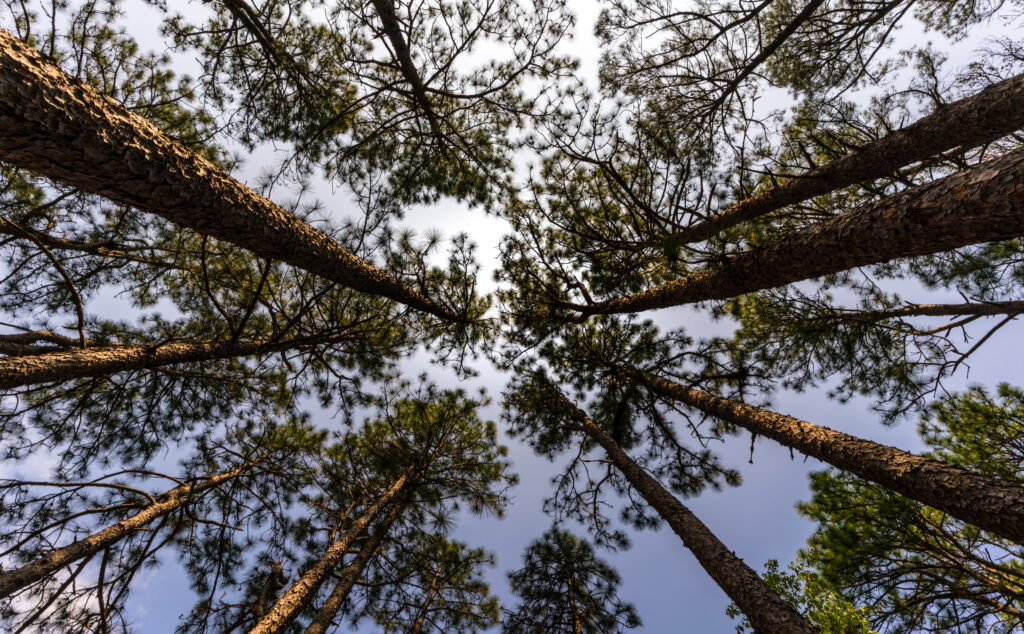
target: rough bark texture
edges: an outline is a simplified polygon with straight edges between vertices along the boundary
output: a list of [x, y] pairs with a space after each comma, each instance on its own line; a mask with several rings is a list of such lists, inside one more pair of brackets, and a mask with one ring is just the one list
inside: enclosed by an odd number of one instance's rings
[[580, 410], [563, 397], [563, 405], [574, 422], [593, 440], [603, 448], [613, 464], [639, 493], [672, 528], [706, 571], [744, 613], [757, 632], [786, 634], [815, 633], [819, 632], [767, 585], [761, 577], [723, 544], [699, 518], [627, 455], [612, 438], [607, 435]]
[[928, 184], [912, 188], [855, 210], [815, 224], [788, 237], [730, 257], [721, 267], [700, 271], [645, 291], [588, 305], [565, 305], [582, 317], [599, 314], [635, 312], [730, 297], [898, 258], [927, 255], [978, 243], [1015, 238], [1024, 235], [1024, 151], [1017, 151]]
[[358, 291], [383, 296], [445, 319], [459, 321], [458, 316], [344, 249], [337, 242], [240, 183], [139, 116], [73, 78], [6, 31], [0, 30], [0, 159], [86, 191], [155, 214], [206, 235], [241, 246], [265, 258], [282, 261]]
[[350, 334], [274, 341], [241, 342], [237, 341], [215, 341], [94, 347], [26, 354], [22, 352], [16, 356], [0, 357], [0, 389], [9, 389], [21, 386], [52, 381], [63, 381], [81, 377], [104, 375], [138, 369], [152, 368], [175, 364], [266, 354], [313, 344], [324, 344], [351, 337]]
[[315, 615], [312, 621], [305, 631], [305, 634], [325, 634], [335, 621], [338, 612], [346, 600], [351, 590], [360, 577], [366, 565], [376, 554], [380, 546], [386, 537], [391, 525], [401, 511], [401, 507], [396, 505], [385, 520], [380, 529], [373, 533], [362, 546], [353, 561], [341, 571], [338, 581], [325, 601]]
[[81, 540], [50, 552], [42, 557], [13, 570], [0, 572], [0, 599], [5, 597], [47, 577], [64, 567], [104, 549], [146, 526], [152, 521], [177, 509], [193, 495], [216, 487], [228, 480], [237, 477], [247, 467], [243, 466], [230, 472], [217, 475], [194, 485], [182, 485], [157, 496], [158, 501], [136, 514], [109, 526]]
[[681, 402], [723, 420], [737, 425], [868, 480], [878, 483], [903, 495], [948, 513], [952, 516], [1019, 544], [1024, 544], [1024, 487], [1007, 481], [973, 472], [785, 415], [720, 397], [645, 373], [629, 372], [631, 378], [642, 381], [658, 394]]
[[677, 245], [708, 239], [725, 229], [796, 203], [865, 181], [885, 177], [902, 167], [958, 147], [969, 148], [989, 143], [1024, 127], [1024, 75], [1020, 75], [988, 87], [972, 96], [944, 107], [908, 126], [870, 143], [853, 153], [809, 171], [753, 197], [741, 201], [715, 216], [667, 238], [670, 242]]
[[391, 502], [405, 488], [409, 481], [408, 475], [403, 475], [395, 481], [389, 489], [357, 520], [335, 541], [326, 550], [323, 554], [275, 603], [265, 616], [250, 630], [249, 634], [276, 634], [284, 631], [300, 611], [316, 594], [326, 579], [342, 560], [354, 539], [364, 532], [385, 506]]

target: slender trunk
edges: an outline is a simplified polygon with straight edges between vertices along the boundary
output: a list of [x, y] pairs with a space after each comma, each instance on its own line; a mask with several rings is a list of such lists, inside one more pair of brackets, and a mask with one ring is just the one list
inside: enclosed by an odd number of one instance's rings
[[284, 630], [302, 609], [316, 594], [330, 573], [342, 560], [352, 541], [365, 531], [385, 506], [395, 499], [405, 488], [410, 480], [408, 474], [400, 476], [391, 487], [346, 531], [328, 547], [321, 557], [282, 595], [263, 618], [250, 630], [249, 634], [275, 634]]
[[749, 430], [863, 478], [880, 484], [902, 495], [943, 511], [959, 519], [1019, 544], [1024, 544], [1024, 486], [970, 471], [778, 413], [716, 396], [645, 373], [627, 371], [626, 376], [643, 382], [659, 395], [679, 401], [706, 413]]
[[731, 79], [718, 98], [714, 100], [708, 109], [708, 114], [712, 114], [727, 101], [730, 96], [738, 90], [744, 80], [775, 53], [799, 28], [810, 19], [818, 8], [823, 4], [824, 0], [811, 0], [770, 42]]
[[448, 320], [461, 321], [460, 317], [341, 247], [337, 242], [242, 184], [141, 117], [63, 72], [47, 59], [6, 31], [0, 31], [0, 158], [13, 165], [34, 171], [57, 181], [157, 215], [198, 232], [245, 248], [264, 258], [280, 260], [355, 290], [382, 296]]
[[1024, 235], [1024, 151], [1017, 151], [927, 184], [909, 189], [858, 209], [812, 225], [786, 238], [732, 256], [720, 267], [699, 271], [648, 290], [588, 305], [563, 304], [582, 318], [596, 314], [636, 312], [731, 297], [899, 258], [927, 255], [978, 243], [1015, 238]]
[[370, 536], [363, 545], [351, 563], [343, 569], [335, 586], [321, 607], [316, 613], [305, 634], [324, 634], [334, 622], [341, 607], [346, 600], [351, 590], [359, 579], [365, 567], [374, 556], [387, 535], [391, 525], [402, 511], [401, 505], [395, 505], [379, 529]]
[[569, 603], [571, 614], [573, 630], [574, 634], [582, 634], [583, 630], [582, 626], [582, 622], [580, 618], [575, 599], [572, 580], [571, 578], [567, 580], [567, 596]]
[[[75, 349], [83, 344], [81, 337], [75, 339], [47, 331], [29, 331], [15, 334], [0, 334], [0, 354], [11, 356], [31, 355], [63, 350], [70, 347]], [[44, 342], [56, 345], [44, 346], [33, 345], [40, 342]], [[85, 345], [95, 345], [91, 340], [85, 340]]]
[[1024, 301], [1016, 300], [1012, 301], [974, 302], [955, 304], [912, 304], [891, 309], [870, 311], [850, 310], [837, 311], [836, 318], [851, 318], [872, 321], [883, 321], [888, 319], [921, 316], [939, 317], [946, 316], [985, 316], [1006, 315], [1024, 313]]
[[901, 167], [959, 147], [966, 149], [983, 145], [1024, 128], [1024, 74], [987, 87], [975, 95], [946, 106], [908, 126], [870, 143], [853, 153], [799, 175], [762, 193], [738, 202], [721, 213], [667, 238], [671, 245], [680, 245], [707, 239], [732, 226], [768, 214], [781, 208], [861, 182], [888, 176]]
[[103, 241], [84, 243], [54, 236], [45, 232], [32, 229], [23, 226], [7, 218], [0, 217], [0, 234], [28, 240], [52, 249], [74, 251], [97, 256], [103, 258], [133, 261], [159, 267], [171, 268], [174, 264], [169, 261], [162, 261], [157, 258], [142, 256], [132, 252], [132, 248], [124, 245], [118, 245], [108, 241]]
[[16, 569], [0, 572], [0, 599], [43, 579], [82, 558], [91, 556], [112, 545], [136, 531], [143, 529], [151, 522], [176, 510], [196, 494], [217, 487], [226, 481], [239, 476], [249, 465], [244, 465], [232, 471], [211, 477], [195, 485], [182, 485], [157, 496], [158, 501], [132, 516], [109, 526], [81, 540], [50, 552], [43, 556]]
[[407, 634], [418, 634], [421, 632], [427, 616], [429, 612], [429, 608], [432, 603], [437, 590], [443, 565], [443, 562], [439, 562], [434, 572], [428, 592], [421, 606], [416, 619], [412, 627]]
[[8, 389], [31, 384], [110, 374], [138, 369], [154, 368], [167, 365], [273, 353], [312, 344], [323, 344], [352, 338], [350, 333], [296, 338], [279, 341], [207, 341], [188, 343], [178, 343], [102, 346], [80, 349], [42, 352], [38, 354], [0, 357], [0, 389]]
[[403, 76], [410, 85], [416, 103], [426, 117], [433, 133], [441, 143], [444, 140], [438, 117], [426, 93], [426, 88], [417, 70], [408, 45], [402, 33], [401, 26], [394, 10], [393, 0], [371, 0], [376, 12], [381, 21], [384, 34], [390, 42]]
[[767, 585], [761, 577], [730, 550], [683, 504], [634, 461], [584, 413], [559, 393], [560, 405], [579, 429], [603, 448], [612, 463], [641, 495], [669, 525], [693, 554], [704, 569], [738, 606], [758, 632], [786, 634], [813, 633], [819, 632]]

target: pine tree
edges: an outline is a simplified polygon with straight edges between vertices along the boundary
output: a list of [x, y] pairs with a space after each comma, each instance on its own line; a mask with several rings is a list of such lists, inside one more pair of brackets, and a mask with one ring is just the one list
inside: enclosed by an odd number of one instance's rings
[[597, 557], [592, 545], [567, 531], [554, 527], [526, 547], [523, 557], [523, 567], [508, 574], [513, 593], [519, 598], [519, 604], [513, 609], [504, 611], [503, 631], [509, 633], [556, 632], [570, 634], [605, 632], [619, 632], [640, 627], [641, 623], [633, 606], [620, 600], [616, 594], [620, 579], [614, 569]]
[[723, 544], [703, 522], [647, 472], [627, 455], [615, 441], [559, 391], [541, 371], [535, 371], [529, 375], [519, 377], [514, 394], [507, 395], [507, 406], [516, 408], [510, 416], [514, 431], [518, 434], [530, 436], [532, 441], [548, 452], [552, 451], [551, 435], [544, 429], [555, 427], [584, 434], [590, 443], [600, 446], [608, 457], [608, 461], [655, 512], [657, 517], [666, 522], [695, 556], [700, 564], [759, 630], [771, 631], [812, 632], [818, 631], [790, 606], [732, 551]]
[[[128, 631], [130, 623], [123, 611], [139, 571], [152, 566], [179, 542], [188, 543], [190, 534], [207, 526], [254, 527], [271, 519], [280, 509], [266, 506], [268, 501], [280, 499], [296, 482], [289, 482], [296, 456], [308, 451], [314, 437], [300, 420], [278, 425], [252, 424], [235, 428], [229, 436], [204, 442], [174, 475], [145, 470], [120, 470], [85, 482], [59, 479], [44, 482], [13, 479], [3, 482], [5, 531], [3, 555], [20, 564], [0, 572], [0, 589], [4, 596], [4, 617], [12, 630], [61, 627], [63, 631]], [[172, 489], [150, 493], [154, 479], [177, 484]]]
[[[235, 180], [211, 163], [162, 133], [150, 123], [70, 77], [25, 44], [5, 32], [0, 35], [3, 74], [0, 84], [4, 100], [3, 118], [7, 124], [0, 145], [4, 160], [110, 199], [148, 211], [203, 234], [237, 244], [267, 258], [282, 260], [350, 288], [387, 297], [441, 318], [458, 322], [468, 320], [418, 293], [388, 273], [373, 267], [290, 213]], [[120, 149], [127, 144], [137, 148], [132, 156], [123, 156]], [[58, 122], [70, 119], [75, 127], [58, 128]], [[44, 109], [52, 100], [61, 104], [48, 113]], [[32, 100], [23, 99], [26, 94], [37, 95]]]
[[[868, 618], [879, 631], [947, 631], [962, 629], [1010, 632], [1022, 626], [1024, 589], [1019, 546], [956, 519], [932, 507], [902, 498], [882, 487], [845, 474], [825, 470], [812, 475], [812, 501], [800, 505], [800, 512], [820, 524], [802, 556], [832, 585], [857, 604], [869, 605]], [[1024, 410], [1024, 394], [1018, 389], [1002, 384], [996, 397], [979, 388], [951, 396], [931, 406], [919, 427], [933, 457], [994, 475], [1020, 485], [1020, 432]]]

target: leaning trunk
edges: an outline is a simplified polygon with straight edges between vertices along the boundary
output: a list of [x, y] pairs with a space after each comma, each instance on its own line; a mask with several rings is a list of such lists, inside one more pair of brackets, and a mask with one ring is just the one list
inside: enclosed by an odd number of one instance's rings
[[612, 463], [676, 533], [705, 570], [746, 615], [757, 632], [782, 634], [813, 633], [819, 632], [767, 585], [761, 577], [730, 550], [682, 503], [628, 456], [611, 437], [607, 435], [584, 413], [560, 395], [561, 406], [578, 428], [603, 448]]
[[374, 556], [386, 537], [391, 525], [402, 509], [400, 505], [396, 505], [389, 514], [380, 528], [370, 536], [362, 546], [353, 561], [341, 571], [338, 581], [328, 597], [315, 615], [305, 634], [325, 634], [334, 622], [341, 607], [346, 600], [351, 590], [359, 579], [365, 567]]
[[305, 605], [315, 596], [326, 579], [342, 560], [354, 540], [367, 529], [383, 508], [394, 500], [405, 488], [409, 481], [409, 475], [402, 475], [356, 522], [335, 541], [331, 544], [323, 554], [277, 601], [249, 634], [274, 634], [284, 631]]
[[0, 358], [0, 389], [8, 389], [26, 385], [55, 381], [64, 381], [76, 378], [111, 374], [132, 370], [145, 369], [176, 364], [267, 354], [313, 344], [325, 344], [350, 338], [350, 333], [288, 339], [279, 341], [255, 341], [245, 342], [233, 341], [101, 346], [60, 351], [52, 351]]
[[43, 579], [78, 560], [91, 556], [137, 531], [142, 530], [151, 522], [176, 510], [196, 494], [217, 487], [226, 481], [239, 476], [247, 466], [243, 466], [230, 472], [214, 476], [198, 484], [179, 486], [156, 497], [158, 501], [136, 514], [107, 527], [81, 540], [53, 551], [19, 568], [0, 573], [0, 599], [5, 597]]
[[875, 322], [886, 320], [921, 316], [930, 317], [950, 317], [955, 316], [978, 317], [1001, 315], [1014, 315], [1024, 313], [1024, 300], [1010, 300], [1008, 301], [980, 302], [974, 302], [955, 304], [911, 304], [891, 309], [868, 311], [853, 310], [836, 312], [835, 318]]
[[1011, 239], [1024, 235], [1024, 151], [1017, 151], [927, 184], [909, 189], [858, 209], [812, 225], [786, 238], [731, 256], [720, 267], [702, 270], [642, 292], [587, 305], [562, 304], [582, 318], [595, 314], [628, 313], [712, 300], [718, 300], [899, 258], [922, 256], [989, 241]]
[[264, 258], [280, 260], [354, 290], [382, 296], [445, 319], [459, 321], [459, 317], [387, 273], [356, 257], [334, 240], [242, 184], [141, 117], [70, 76], [11, 34], [0, 30], [0, 159], [13, 165], [34, 171], [57, 181], [157, 215], [195, 231], [243, 247]]
[[644, 382], [657, 394], [684, 403], [701, 411], [766, 437], [870, 481], [876, 482], [902, 495], [943, 511], [959, 519], [1019, 544], [1024, 544], [1024, 486], [983, 475], [781, 414], [693, 389], [649, 374], [633, 371], [625, 373], [631, 378]]
[[870, 143], [853, 153], [804, 173], [762, 193], [739, 202], [718, 214], [667, 238], [667, 243], [678, 245], [708, 239], [728, 228], [796, 203], [865, 181], [891, 176], [897, 169], [953, 149], [978, 147], [1010, 134], [1024, 127], [1024, 75], [1020, 75], [987, 87], [979, 93], [944, 107], [908, 126]]

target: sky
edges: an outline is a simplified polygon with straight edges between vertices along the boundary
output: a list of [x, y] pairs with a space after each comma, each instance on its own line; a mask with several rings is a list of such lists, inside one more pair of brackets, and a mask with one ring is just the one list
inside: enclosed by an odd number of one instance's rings
[[[758, 439], [751, 464], [749, 435], [727, 437], [718, 450], [726, 464], [742, 472], [742, 486], [709, 492], [684, 502], [731, 548], [757, 571], [770, 559], [789, 562], [813, 531], [813, 525], [797, 515], [793, 505], [809, 498], [807, 474], [824, 466], [814, 459], [790, 458], [789, 451], [768, 440]], [[736, 624], [724, 614], [729, 601], [667, 526], [655, 531], [631, 532], [632, 548], [619, 552], [600, 551], [600, 555], [615, 566], [622, 576], [621, 598], [635, 605], [644, 624], [639, 632], [731, 632]], [[453, 536], [474, 546], [483, 546], [496, 553], [498, 565], [487, 573], [489, 581], [507, 606], [512, 604], [504, 574], [520, 565], [523, 548], [547, 529], [552, 521], [541, 512], [541, 503], [551, 492], [551, 479], [564, 461], [550, 463], [502, 432], [520, 483], [511, 493], [513, 500], [504, 519], [462, 517]], [[910, 450], [920, 449], [913, 419], [894, 427], [883, 427], [864, 398], [841, 404], [826, 398], [827, 385], [800, 394], [781, 392], [773, 398], [772, 408], [838, 430]], [[194, 600], [181, 569], [167, 558], [161, 567], [141, 577], [129, 605], [139, 632], [158, 634], [174, 630], [178, 616], [189, 609]], [[482, 291], [494, 287], [489, 277], [496, 264], [498, 241], [507, 228], [502, 220], [448, 201], [434, 207], [409, 210], [408, 224], [420, 230], [437, 227], [450, 239], [453, 226], [472, 235], [484, 268]], [[1019, 322], [1002, 330], [972, 357], [969, 376], [964, 369], [947, 385], [956, 390], [973, 383], [991, 386], [1003, 381], [1024, 385], [1024, 365], [1011, 351], [1021, 349], [1022, 334]], [[439, 387], [484, 388], [497, 402], [483, 411], [484, 417], [499, 421], [498, 401], [508, 378], [484, 361], [478, 363], [479, 376], [466, 381], [448, 371], [428, 366], [425, 356], [418, 356], [403, 362], [403, 370], [410, 378], [428, 369]], [[577, 34], [571, 50], [582, 56], [584, 74], [595, 81], [597, 47], [591, 32], [598, 3], [576, 0], [569, 2], [578, 15]], [[708, 335], [728, 328], [728, 324], [714, 323], [691, 309], [676, 308], [647, 314], [665, 329], [683, 326], [694, 336]], [[328, 206], [344, 214], [351, 206], [342, 193], [322, 181], [313, 190]], [[124, 302], [111, 296], [94, 301], [89, 308], [98, 315], [123, 316]], [[253, 184], [261, 166], [274, 159], [272, 152], [248, 156], [241, 178]], [[152, 11], [142, 8], [139, 19], [128, 28], [152, 31]], [[907, 297], [940, 301], [944, 298], [910, 287], [900, 290]], [[966, 42], [947, 48], [954, 57], [972, 49], [978, 42]], [[920, 36], [911, 30], [901, 36], [905, 42]], [[329, 426], [335, 424], [321, 412], [319, 422]], [[161, 51], [164, 45], [154, 39], [150, 47]], [[359, 632], [374, 632], [374, 627], [362, 627]]]

